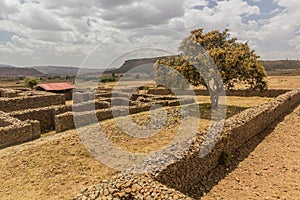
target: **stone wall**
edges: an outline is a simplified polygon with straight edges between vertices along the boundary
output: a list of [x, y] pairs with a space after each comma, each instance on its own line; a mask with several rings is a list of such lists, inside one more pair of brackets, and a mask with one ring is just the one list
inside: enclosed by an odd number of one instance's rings
[[55, 129], [55, 124], [54, 120], [55, 116], [55, 107], [45, 107], [43, 108], [39, 108], [26, 110], [11, 112], [10, 115], [11, 116], [20, 120], [24, 121], [28, 119], [31, 120], [36, 120], [40, 122], [40, 128], [42, 133], [46, 133], [47, 132]]
[[201, 180], [202, 177], [212, 170], [219, 164], [219, 160], [222, 153], [223, 152], [230, 154], [237, 150], [245, 142], [256, 135], [260, 133], [269, 126], [286, 113], [286, 111], [300, 102], [300, 90], [295, 90], [279, 96], [275, 100], [254, 108], [248, 109], [226, 120], [225, 125], [220, 138], [210, 153], [203, 158], [200, 158], [200, 147], [203, 146], [203, 136], [207, 134], [206, 132], [199, 133], [192, 144], [188, 152], [180, 159], [164, 168], [157, 171], [153, 174], [154, 179], [168, 186], [176, 189], [186, 194], [188, 194], [192, 187]]
[[[73, 199], [85, 199], [89, 198], [96, 199], [111, 198], [140, 199], [149, 197], [149, 199], [190, 199], [188, 196], [193, 187], [201, 181], [203, 177], [215, 168], [219, 163], [222, 153], [226, 152], [232, 154], [243, 145], [243, 143], [260, 133], [272, 124], [277, 122], [278, 119], [286, 114], [285, 113], [300, 102], [300, 90], [293, 90], [276, 98], [275, 100], [254, 108], [248, 109], [226, 120], [224, 128], [220, 128], [218, 123], [214, 125], [221, 130], [221, 135], [219, 138], [211, 137], [212, 140], [218, 141], [210, 153], [203, 157], [199, 157], [201, 148], [209, 143], [204, 142], [204, 137], [208, 133], [205, 131], [199, 132], [192, 142], [190, 147], [187, 151], [181, 150], [183, 154], [177, 155], [173, 149], [182, 149], [175, 145], [168, 148], [169, 151], [162, 155], [155, 157], [156, 159], [144, 163], [144, 166], [138, 166], [142, 169], [149, 169], [148, 173], [143, 175], [131, 174], [122, 174], [107, 181], [103, 182], [98, 185], [86, 189], [80, 194]], [[148, 177], [146, 181], [138, 177]], [[164, 196], [154, 196], [160, 194]], [[163, 183], [163, 187], [167, 186], [168, 188], [162, 188]]]
[[[269, 97], [271, 98], [276, 97], [289, 91], [291, 90], [281, 89], [271, 89], [269, 90], [263, 91], [243, 90], [226, 90], [226, 96], [234, 96], [251, 97], [255, 96], [264, 97]], [[169, 95], [171, 94], [170, 90], [169, 90], [165, 88], [151, 88], [148, 90], [148, 94], [155, 95]], [[201, 96], [209, 96], [209, 94], [208, 90], [202, 89], [195, 89], [194, 91], [196, 95]], [[182, 91], [179, 93], [184, 94], [191, 94], [191, 92], [189, 91]]]
[[170, 90], [169, 90], [165, 88], [149, 88], [148, 90], [148, 94], [157, 95], [167, 95], [171, 94]]
[[99, 185], [92, 186], [88, 188], [84, 189], [82, 194], [80, 194], [73, 198], [73, 200], [96, 199], [102, 200], [105, 199], [117, 199], [132, 200], [137, 199], [154, 200], [159, 199], [172, 200], [176, 200], [180, 199], [188, 200], [192, 199], [177, 191], [167, 187], [159, 182], [155, 181], [150, 177], [146, 175], [130, 174], [118, 174], [112, 178], [107, 182], [100, 183]]
[[98, 100], [92, 100], [85, 102], [81, 103], [77, 103], [73, 104], [73, 106], [72, 108], [74, 112], [81, 112], [95, 110], [108, 108], [110, 107], [110, 103], [106, 101]]
[[0, 88], [0, 97], [10, 98], [17, 97], [18, 94], [16, 90], [4, 88]]
[[112, 118], [114, 112], [114, 117], [128, 115], [128, 107], [129, 109], [129, 114], [134, 114], [142, 112], [149, 111], [151, 107], [155, 104], [159, 104], [163, 106], [175, 106], [187, 104], [194, 103], [194, 100], [190, 98], [186, 98], [178, 100], [172, 100], [175, 98], [167, 98], [164, 100], [157, 99], [153, 99], [154, 101], [150, 103], [145, 102], [145, 103], [141, 102], [137, 105], [125, 106], [121, 106], [124, 105], [129, 104], [129, 102], [121, 98], [115, 98], [111, 101], [123, 101], [121, 102], [115, 102], [116, 104], [120, 103], [122, 105], [113, 106], [111, 109], [109, 103], [105, 101], [98, 100], [94, 101], [90, 101], [83, 103], [78, 104], [74, 104], [73, 112], [68, 112], [60, 114], [58, 112], [55, 118], [55, 128], [56, 132], [61, 132], [75, 128], [74, 119], [74, 115], [76, 115], [77, 122], [76, 126], [82, 126], [94, 123], [96, 123], [94, 117], [96, 113], [96, 115], [99, 121], [100, 121]]
[[[74, 118], [76, 117], [76, 126], [79, 126], [78, 127], [96, 123], [95, 118], [95, 114], [97, 117], [97, 121], [101, 121], [112, 118], [114, 116], [115, 117], [128, 115], [128, 107], [124, 106], [117, 106], [117, 107], [102, 109], [89, 111], [81, 112], [68, 112], [56, 115], [55, 118], [55, 128], [56, 132], [61, 132], [75, 128]], [[151, 105], [149, 104], [144, 104], [142, 105], [129, 107], [129, 113], [132, 114], [148, 111], [151, 107]]]
[[0, 128], [0, 149], [7, 147], [36, 139], [40, 137], [40, 126], [38, 121], [27, 120], [25, 121], [21, 121], [17, 119], [12, 117], [8, 114], [3, 112], [0, 112], [0, 121], [4, 122]]
[[[265, 97], [274, 98], [279, 96], [291, 90], [279, 89], [269, 89], [271, 90], [262, 91], [244, 90], [226, 90], [226, 96], [233, 96], [250, 97], [257, 96], [261, 97]], [[209, 96], [209, 92], [206, 90], [197, 89], [195, 90], [194, 90], [196, 95], [203, 96]]]
[[43, 95], [28, 96], [24, 96], [12, 98], [0, 98], [0, 110], [6, 112], [11, 112], [21, 110], [31, 109], [45, 107], [55, 105], [60, 105], [65, 104], [65, 99], [63, 94], [59, 94], [43, 93]]

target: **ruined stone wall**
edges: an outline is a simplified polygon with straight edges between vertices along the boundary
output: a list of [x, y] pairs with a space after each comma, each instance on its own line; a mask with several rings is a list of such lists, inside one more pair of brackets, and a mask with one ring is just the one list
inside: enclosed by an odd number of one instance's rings
[[[226, 96], [233, 96], [250, 97], [257, 96], [261, 97], [265, 97], [274, 98], [279, 96], [291, 90], [280, 89], [276, 89], [274, 90], [270, 89], [270, 90], [263, 91], [245, 90], [226, 90]], [[206, 90], [197, 89], [193, 91], [196, 93], [194, 94], [201, 96], [209, 96], [209, 92]]]
[[63, 113], [72, 111], [72, 106], [68, 105], [63, 105], [59, 106], [53, 106], [26, 110], [16, 111], [9, 113], [10, 115], [11, 116], [20, 120], [24, 121], [28, 119], [31, 120], [36, 120], [40, 122], [40, 128], [42, 133], [45, 133], [49, 131], [55, 130], [55, 115], [58, 115]]
[[[201, 181], [203, 177], [215, 168], [218, 164], [222, 153], [225, 152], [232, 154], [251, 138], [260, 133], [269, 126], [274, 123], [289, 110], [300, 102], [300, 90], [293, 90], [276, 98], [275, 100], [254, 108], [248, 109], [226, 120], [224, 128], [221, 128], [221, 136], [218, 138], [211, 137], [212, 140], [217, 139], [217, 143], [210, 152], [205, 157], [200, 157], [200, 150], [205, 144], [204, 139], [207, 132], [203, 131], [197, 134], [192, 143], [188, 151], [184, 151], [181, 156], [174, 156], [174, 149], [181, 148], [177, 146], [171, 146], [166, 154], [158, 156], [155, 161], [145, 162], [145, 166], [139, 166], [143, 169], [151, 169], [148, 174], [144, 175], [130, 174], [122, 174], [109, 180], [92, 187], [88, 188], [74, 198], [78, 200], [90, 198], [95, 199], [103, 199], [104, 197], [117, 198], [139, 199], [139, 197], [146, 199], [147, 197], [154, 199], [190, 199], [188, 195], [192, 188]], [[146, 182], [142, 177], [147, 177]], [[160, 163], [170, 163], [166, 165]], [[217, 123], [216, 127], [220, 128]], [[162, 196], [154, 196], [156, 195], [164, 195]]]
[[17, 97], [18, 94], [16, 90], [4, 88], [0, 88], [0, 97], [10, 98]]
[[32, 120], [36, 120], [40, 122], [40, 128], [42, 133], [46, 133], [47, 132], [55, 129], [54, 119], [55, 115], [55, 108], [53, 107], [45, 107], [43, 108], [39, 108], [26, 110], [11, 112], [10, 114], [11, 116], [20, 120], [24, 121], [28, 119]]
[[[188, 98], [177, 100], [179, 99], [174, 100], [174, 98], [159, 99], [155, 99], [151, 102], [139, 102], [138, 105], [134, 105], [128, 106], [129, 102], [128, 100], [121, 98], [115, 98], [110, 101], [117, 105], [110, 108], [110, 103], [100, 100], [92, 101], [84, 102], [86, 103], [74, 104], [72, 111], [74, 112], [68, 112], [60, 114], [55, 115], [55, 130], [58, 132], [69, 130], [75, 128], [74, 119], [74, 115], [78, 116], [76, 118], [77, 126], [82, 126], [94, 123], [96, 123], [94, 115], [96, 115], [99, 121], [109, 119], [113, 117], [124, 116], [130, 114], [134, 114], [142, 112], [149, 111], [151, 107], [155, 104], [159, 104], [163, 106], [175, 106], [187, 104], [194, 103], [193, 99]], [[129, 113], [127, 112], [129, 108]]]
[[295, 90], [279, 96], [275, 100], [259, 106], [257, 107], [248, 109], [226, 120], [225, 125], [220, 138], [210, 153], [203, 158], [200, 158], [200, 147], [203, 146], [203, 135], [208, 134], [205, 132], [199, 133], [195, 139], [188, 152], [180, 159], [164, 168], [159, 170], [154, 173], [155, 180], [156, 180], [172, 188], [174, 188], [186, 194], [189, 193], [190, 189], [204, 177], [207, 173], [215, 168], [219, 163], [220, 157], [223, 151], [231, 154], [239, 148], [245, 142], [256, 135], [260, 133], [273, 123], [280, 117], [284, 115], [286, 111], [300, 102], [300, 90]]
[[[128, 115], [128, 107], [124, 106], [117, 106], [117, 107], [102, 109], [89, 111], [81, 112], [68, 112], [60, 114], [55, 116], [55, 128], [56, 132], [61, 132], [75, 128], [74, 118], [76, 117], [76, 126], [79, 126], [78, 127], [87, 125], [92, 124], [97, 122], [95, 118], [96, 115], [98, 121], [100, 121], [112, 118], [114, 113], [114, 117], [123, 116]], [[135, 106], [131, 106], [129, 109], [129, 114], [133, 114], [150, 110], [151, 105], [149, 104], [142, 104], [144, 105]]]
[[[251, 97], [256, 96], [263, 97], [267, 97], [271, 98], [276, 97], [289, 91], [291, 90], [281, 89], [271, 89], [269, 90], [263, 91], [243, 90], [226, 90], [226, 96], [234, 96]], [[171, 94], [170, 90], [169, 90], [165, 88], [151, 88], [148, 90], [148, 94], [157, 95], [169, 95]], [[202, 89], [195, 89], [194, 91], [195, 95], [200, 96], [209, 96], [209, 94], [208, 90]], [[184, 95], [185, 94], [191, 94], [191, 91], [181, 91], [180, 93]]]
[[6, 113], [2, 112], [0, 112], [0, 121], [6, 122], [1, 124], [4, 125], [0, 127], [0, 149], [10, 146], [18, 144], [32, 140], [40, 137], [40, 126], [38, 121], [27, 120], [25, 121], [21, 121], [17, 119], [10, 116]]
[[65, 104], [65, 99], [63, 94], [56, 94], [44, 93], [44, 95], [26, 96], [17, 97], [11, 98], [0, 98], [0, 110], [6, 112], [11, 112], [21, 110], [31, 109], [45, 107], [55, 105], [60, 105]]
[[98, 185], [92, 186], [81, 191], [84, 192], [80, 194], [73, 198], [73, 200], [96, 199], [100, 200], [107, 199], [121, 199], [132, 200], [136, 199], [155, 200], [163, 199], [168, 200], [190, 200], [192, 199], [177, 191], [171, 188], [169, 188], [162, 184], [154, 180], [149, 176], [145, 175], [131, 174], [127, 174], [119, 174], [111, 178], [109, 181], [101, 183]]
[[85, 102], [81, 103], [77, 103], [73, 104], [72, 110], [75, 112], [81, 112], [95, 110], [108, 108], [110, 107], [110, 103], [106, 101], [98, 100], [92, 100]]

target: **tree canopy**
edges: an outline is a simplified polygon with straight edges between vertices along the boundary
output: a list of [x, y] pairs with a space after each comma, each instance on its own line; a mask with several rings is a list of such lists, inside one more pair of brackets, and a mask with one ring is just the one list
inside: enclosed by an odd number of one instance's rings
[[[192, 85], [203, 85], [208, 89], [214, 93], [210, 96], [215, 96], [214, 90], [218, 90], [218, 88], [213, 89], [208, 83], [212, 78], [208, 76], [212, 73], [208, 73], [213, 64], [215, 65], [222, 79], [222, 86], [217, 83], [214, 85], [228, 89], [233, 89], [238, 84], [242, 84], [246, 86], [246, 88], [254, 90], [263, 90], [267, 89], [267, 84], [265, 80], [266, 74], [264, 67], [258, 59], [260, 58], [249, 46], [248, 42], [243, 43], [238, 41], [238, 39], [229, 35], [227, 28], [222, 32], [216, 30], [205, 33], [202, 29], [192, 30], [190, 35], [182, 41], [179, 47], [181, 54], [176, 56], [171, 56], [157, 60], [154, 66], [156, 70], [156, 77], [159, 82], [164, 77], [170, 78], [171, 76], [174, 82], [174, 77], [179, 75], [173, 75], [169, 72], [164, 74], [161, 66], [167, 66], [172, 68], [179, 72]], [[176, 85], [179, 86], [181, 82]]]

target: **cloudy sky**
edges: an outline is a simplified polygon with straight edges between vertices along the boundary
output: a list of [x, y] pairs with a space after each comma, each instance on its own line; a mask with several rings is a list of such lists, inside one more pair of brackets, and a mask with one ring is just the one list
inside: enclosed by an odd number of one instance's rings
[[[132, 50], [139, 48], [138, 41], [154, 48], [158, 41], [167, 41], [170, 45], [172, 41], [172, 34], [178, 38], [180, 34], [187, 36], [190, 30], [202, 27], [207, 31], [215, 29], [222, 30], [228, 27], [232, 35], [237, 37], [242, 41], [249, 41], [252, 48], [265, 60], [273, 59], [300, 59], [300, 0], [294, 0], [170, 0], [87, 0], [83, 1], [69, 0], [0, 0], [0, 63], [22, 66], [39, 65], [49, 65], [80, 66], [86, 57], [99, 44], [102, 53], [100, 57], [106, 57], [108, 60]], [[136, 45], [124, 43], [111, 39], [113, 35], [120, 37], [126, 35], [127, 39]], [[157, 31], [152, 34], [141, 27], [155, 27], [165, 31]], [[106, 45], [106, 41], [113, 41], [116, 46]], [[167, 50], [170, 48], [167, 43], [160, 48]], [[144, 36], [147, 31], [149, 36]], [[116, 54], [114, 47], [118, 50]]]

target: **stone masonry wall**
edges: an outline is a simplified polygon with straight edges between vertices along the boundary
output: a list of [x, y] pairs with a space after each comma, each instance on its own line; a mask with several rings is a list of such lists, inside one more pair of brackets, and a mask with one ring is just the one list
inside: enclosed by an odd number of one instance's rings
[[43, 95], [30, 96], [26, 96], [11, 98], [0, 98], [0, 110], [6, 112], [11, 112], [21, 110], [31, 109], [45, 107], [55, 105], [60, 105], [65, 104], [65, 99], [63, 94], [54, 94], [46, 93]]
[[[273, 98], [271, 97], [276, 97], [289, 91], [291, 90], [279, 89], [273, 89], [275, 90], [270, 89], [270, 90], [263, 91], [243, 90], [227, 90], [226, 92], [226, 96], [239, 96], [248, 97], [257, 96], [264, 97], [268, 97]], [[157, 95], [167, 95], [171, 94], [170, 90], [169, 90], [165, 88], [151, 88], [148, 90], [148, 94]], [[202, 89], [195, 89], [194, 91], [196, 95], [205, 96], [209, 96], [209, 94], [208, 90]], [[183, 91], [180, 93], [185, 94], [191, 94], [191, 92], [189, 91]]]
[[0, 121], [6, 121], [6, 126], [4, 126], [0, 127], [0, 149], [10, 146], [14, 145], [28, 141], [39, 138], [40, 136], [40, 126], [38, 121], [27, 120], [25, 121], [21, 121], [17, 119], [10, 116], [6, 113], [2, 112], [0, 112]]
[[[91, 124], [96, 123], [94, 115], [95, 116], [96, 114], [98, 120], [100, 121], [112, 118], [113, 117], [113, 113], [118, 116], [123, 116], [128, 114], [128, 108], [126, 107], [119, 106], [117, 107], [109, 108], [83, 112], [76, 113], [70, 112], [63, 113], [55, 116], [55, 128], [56, 132], [61, 132], [75, 128], [74, 118], [74, 114], [76, 118], [76, 126], [83, 126]], [[149, 110], [151, 106], [149, 104], [145, 104], [143, 105], [135, 106], [131, 106], [129, 110], [130, 114], [133, 114]]]
[[226, 120], [225, 125], [220, 138], [210, 153], [203, 158], [199, 156], [201, 146], [203, 146], [203, 135], [208, 134], [205, 132], [199, 133], [192, 144], [188, 152], [180, 159], [164, 168], [153, 173], [155, 180], [170, 187], [178, 190], [186, 194], [188, 194], [192, 187], [204, 176], [210, 171], [214, 169], [219, 163], [219, 160], [222, 152], [232, 153], [236, 150], [245, 142], [259, 133], [260, 133], [279, 118], [284, 115], [286, 111], [300, 102], [300, 90], [295, 90], [279, 96], [275, 100], [259, 106], [257, 107], [248, 109]]
[[[73, 199], [77, 200], [88, 199], [111, 199], [115, 198], [124, 199], [191, 199], [188, 195], [194, 185], [200, 182], [201, 178], [214, 169], [219, 163], [222, 152], [232, 153], [236, 150], [241, 147], [243, 143], [256, 135], [260, 133], [270, 125], [276, 122], [280, 117], [285, 115], [286, 111], [298, 104], [300, 101], [300, 90], [295, 90], [279, 96], [275, 100], [254, 108], [248, 109], [226, 120], [224, 129], [220, 129], [222, 133], [212, 151], [202, 158], [199, 155], [201, 147], [206, 144], [203, 137], [208, 133], [205, 131], [199, 132], [193, 141], [188, 151], [183, 152], [181, 156], [177, 157], [172, 150], [180, 148], [171, 146], [166, 154], [159, 156], [154, 160], [144, 164], [146, 166], [139, 166], [143, 169], [154, 169], [146, 174], [139, 175], [130, 173], [118, 175], [95, 186], [81, 190], [82, 192]], [[160, 163], [170, 163], [165, 166]], [[167, 161], [172, 159], [172, 164]], [[155, 167], [156, 163], [159, 167]], [[142, 177], [147, 177], [146, 180]], [[218, 128], [218, 124], [215, 126]]]
[[24, 121], [28, 119], [32, 120], [36, 120], [40, 122], [40, 128], [42, 133], [46, 133], [47, 132], [55, 129], [54, 119], [55, 113], [55, 108], [53, 107], [46, 107], [42, 108], [32, 109], [19, 111], [11, 112], [10, 114], [11, 116], [20, 120]]

